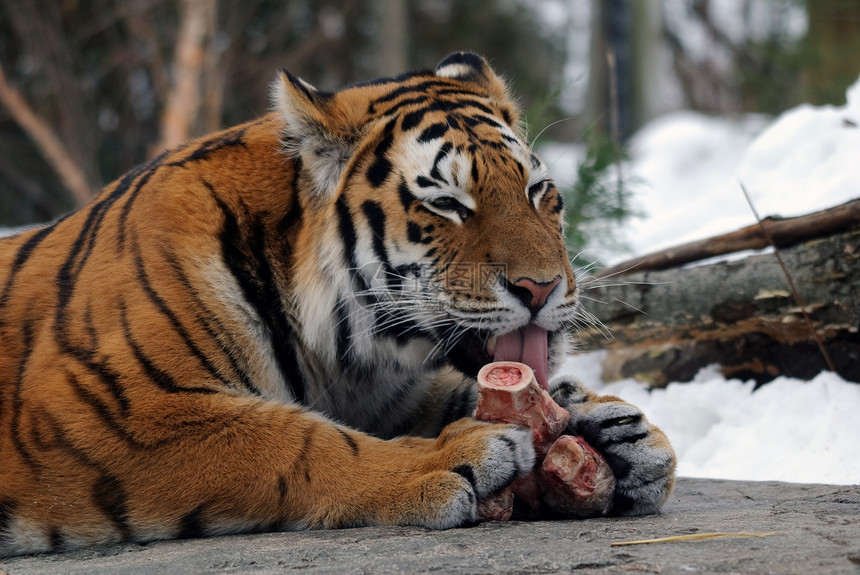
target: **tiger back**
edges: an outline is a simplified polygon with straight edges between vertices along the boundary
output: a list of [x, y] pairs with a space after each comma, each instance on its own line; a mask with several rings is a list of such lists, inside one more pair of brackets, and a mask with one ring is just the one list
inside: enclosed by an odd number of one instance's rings
[[[540, 160], [526, 146], [507, 89], [481, 57], [461, 52], [444, 59], [436, 69], [322, 92], [284, 71], [273, 86], [274, 112], [167, 152], [112, 182], [89, 206], [42, 227], [0, 241], [0, 554], [59, 551], [85, 545], [239, 532], [407, 523], [443, 529], [474, 521], [477, 501], [530, 471], [535, 457], [528, 433], [518, 427], [474, 422], [475, 372], [504, 349], [533, 365], [545, 384], [564, 357], [569, 329], [575, 320], [578, 294], [561, 235], [562, 200]], [[650, 427], [642, 445], [659, 451], [666, 486], [632, 509], [652, 513], [670, 489], [675, 458], [660, 431]]]

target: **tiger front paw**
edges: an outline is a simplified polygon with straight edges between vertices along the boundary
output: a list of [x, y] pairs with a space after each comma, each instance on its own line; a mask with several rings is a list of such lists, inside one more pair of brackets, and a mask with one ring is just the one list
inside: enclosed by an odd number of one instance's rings
[[630, 516], [645, 515], [657, 513], [667, 499], [674, 483], [676, 463], [675, 453], [664, 433], [648, 421], [639, 409], [614, 396], [598, 396], [573, 379], [555, 380], [552, 385], [554, 399], [572, 414], [568, 429], [570, 433], [581, 436], [604, 456], [616, 479], [616, 487], [611, 514]]
[[409, 518], [408, 523], [416, 523], [427, 527], [444, 529], [474, 522], [477, 517], [477, 502], [503, 489], [517, 479], [526, 475], [534, 467], [535, 455], [531, 434], [527, 429], [511, 425], [486, 423], [464, 418], [449, 425], [442, 432], [436, 441], [433, 451], [425, 462], [432, 471], [418, 479], [415, 492], [419, 494], [421, 516]]

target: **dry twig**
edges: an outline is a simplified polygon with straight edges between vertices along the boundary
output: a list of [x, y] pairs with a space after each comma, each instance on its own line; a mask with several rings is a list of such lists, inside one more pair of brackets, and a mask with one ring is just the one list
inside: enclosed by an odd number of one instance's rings
[[619, 542], [612, 542], [609, 546], [623, 546], [669, 542], [695, 541], [731, 537], [755, 537], [762, 538], [778, 533], [774, 532], [728, 532], [700, 533], [651, 539]]
[[827, 351], [821, 336], [815, 328], [811, 319], [808, 314], [806, 305], [795, 285], [793, 278], [782, 258], [779, 250], [768, 230], [764, 225], [743, 183], [740, 184], [741, 189], [761, 229], [762, 233], [768, 242], [774, 248], [774, 253], [783, 272], [788, 282], [789, 286], [806, 322], [807, 326], [815, 339], [828, 367], [831, 372], [836, 373], [835, 367]]

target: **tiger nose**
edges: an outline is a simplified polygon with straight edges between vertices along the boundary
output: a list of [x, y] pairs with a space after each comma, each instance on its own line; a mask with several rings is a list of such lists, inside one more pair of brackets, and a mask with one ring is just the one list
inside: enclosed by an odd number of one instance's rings
[[556, 276], [553, 280], [546, 282], [536, 282], [529, 278], [521, 278], [512, 284], [519, 289], [517, 295], [528, 307], [534, 311], [541, 309], [546, 303], [546, 301], [550, 294], [561, 281], [561, 276]]

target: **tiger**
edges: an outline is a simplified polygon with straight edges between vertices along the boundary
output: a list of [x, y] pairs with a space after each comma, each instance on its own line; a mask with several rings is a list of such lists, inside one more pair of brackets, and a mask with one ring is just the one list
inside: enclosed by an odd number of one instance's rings
[[474, 420], [477, 370], [495, 359], [522, 360], [572, 417], [566, 432], [582, 436], [605, 456], [615, 474], [614, 515], [658, 514], [674, 483], [675, 455], [665, 435], [636, 408], [614, 397], [598, 395], [568, 376], [555, 376], [571, 348], [580, 292], [563, 240], [563, 201], [544, 164], [525, 142], [525, 125], [504, 81], [480, 55], [459, 51], [443, 59], [436, 68], [324, 91], [283, 70], [271, 88], [272, 110], [256, 119], [164, 152], [109, 184], [90, 204], [51, 223], [0, 240], [0, 555], [59, 552], [84, 546], [249, 532], [393, 525], [446, 529], [475, 524], [477, 504], [527, 474], [536, 462], [530, 432], [522, 427]]

